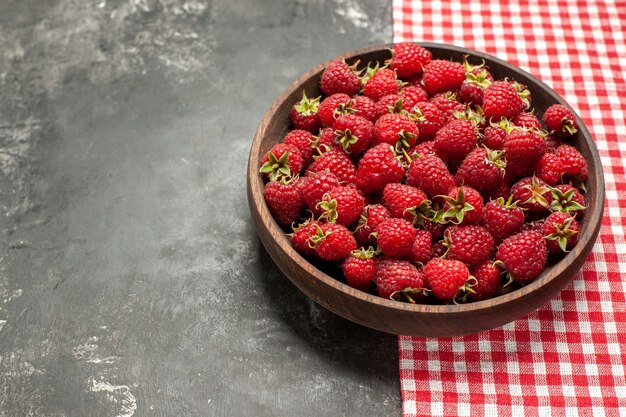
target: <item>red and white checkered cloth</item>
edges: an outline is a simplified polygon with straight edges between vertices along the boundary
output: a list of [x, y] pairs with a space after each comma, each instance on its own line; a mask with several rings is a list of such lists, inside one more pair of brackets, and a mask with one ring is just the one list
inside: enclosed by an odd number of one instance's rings
[[583, 417], [626, 416], [626, 300], [626, 243], [624, 229], [626, 222], [626, 0], [531, 1], [393, 0], [394, 41], [424, 41], [448, 43], [483, 51], [518, 65], [548, 83], [576, 109], [595, 139], [604, 167], [607, 202], [600, 235], [591, 255], [571, 284], [546, 306], [524, 318], [497, 329], [466, 337], [427, 339], [401, 336], [399, 340], [401, 384], [404, 416], [554, 416]]

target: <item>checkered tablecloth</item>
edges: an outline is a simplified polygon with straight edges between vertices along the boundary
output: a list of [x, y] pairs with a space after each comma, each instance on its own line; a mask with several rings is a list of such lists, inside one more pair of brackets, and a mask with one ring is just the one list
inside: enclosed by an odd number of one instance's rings
[[626, 245], [624, 229], [626, 222], [626, 1], [592, 0], [564, 1], [535, 0], [531, 1], [393, 0], [394, 41], [427, 41], [453, 44], [483, 51], [518, 65], [548, 83], [577, 110], [595, 139], [604, 167], [607, 202], [599, 238], [582, 270], [565, 290], [544, 307], [524, 318], [497, 329], [466, 337], [432, 339], [399, 337], [401, 383], [404, 416], [551, 416], [583, 417], [626, 416], [626, 301]]

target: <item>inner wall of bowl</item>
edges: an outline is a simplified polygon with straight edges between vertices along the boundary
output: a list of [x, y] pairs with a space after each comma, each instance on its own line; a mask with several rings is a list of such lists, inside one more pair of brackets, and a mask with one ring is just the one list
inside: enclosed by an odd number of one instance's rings
[[[290, 87], [291, 91], [283, 102], [278, 104], [276, 108], [271, 109], [271, 116], [268, 122], [259, 148], [262, 155], [276, 143], [280, 142], [290, 128], [289, 113], [291, 106], [301, 99], [303, 89], [307, 92], [307, 96], [314, 97], [321, 95], [319, 83], [323, 66], [321, 65], [304, 76]], [[523, 84], [530, 85], [537, 84], [537, 80], [531, 78], [523, 71], [505, 62], [478, 52], [469, 54], [470, 62], [477, 63], [484, 59], [495, 79], [501, 79], [507, 76]], [[535, 114], [540, 118], [548, 106], [558, 102], [567, 106], [563, 99], [551, 91], [547, 85], [540, 82], [538, 86], [531, 89]], [[456, 61], [462, 61], [464, 56], [468, 55], [468, 51], [461, 48], [446, 45], [428, 44], [422, 44], [432, 52], [435, 59], [452, 59]], [[384, 49], [377, 49], [346, 56], [346, 61], [351, 64], [358, 60], [363, 67], [370, 61], [377, 61], [382, 63], [391, 56], [389, 51]], [[588, 133], [582, 125], [579, 133], [572, 139], [571, 143], [578, 147], [590, 162], [594, 153], [581, 135]], [[561, 271], [572, 261], [573, 252], [549, 269], [556, 273]], [[585, 216], [581, 223], [581, 241], [584, 236], [591, 237], [594, 231], [589, 226]], [[541, 277], [524, 288], [524, 293], [531, 291], [540, 285], [541, 278], [547, 274], [545, 270]], [[465, 305], [454, 306], [462, 310], [479, 308], [486, 301]], [[588, 186], [590, 190], [598, 190], [598, 179], [591, 175]], [[292, 250], [289, 239], [283, 234], [283, 246], [287, 246], [290, 254], [301, 257]], [[595, 193], [588, 193], [586, 197], [591, 197], [587, 202], [590, 207], [596, 207]], [[326, 279], [336, 280], [316, 268], [317, 276]], [[259, 186], [263, 186], [261, 176], [257, 175]], [[363, 292], [362, 297], [372, 297]]]

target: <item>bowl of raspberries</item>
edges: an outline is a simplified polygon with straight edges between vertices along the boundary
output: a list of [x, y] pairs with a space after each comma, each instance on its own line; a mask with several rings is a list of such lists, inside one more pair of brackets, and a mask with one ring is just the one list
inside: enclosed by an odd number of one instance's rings
[[408, 42], [356, 50], [322, 64], [300, 77], [276, 100], [262, 120], [251, 147], [247, 180], [249, 205], [258, 235], [273, 260], [294, 284], [317, 303], [350, 320], [385, 332], [430, 337], [461, 335], [497, 327], [521, 317], [543, 305], [568, 284], [585, 261], [599, 232], [603, 212], [604, 184], [599, 154], [586, 127], [567, 103], [543, 82], [509, 63], [483, 53], [444, 44]]

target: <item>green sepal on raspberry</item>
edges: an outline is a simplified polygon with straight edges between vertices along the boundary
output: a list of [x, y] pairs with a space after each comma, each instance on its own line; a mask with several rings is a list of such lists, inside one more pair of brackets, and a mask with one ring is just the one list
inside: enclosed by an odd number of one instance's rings
[[473, 288], [475, 286], [478, 284], [478, 280], [474, 276], [470, 275], [465, 283], [459, 287], [457, 293], [453, 299], [453, 304], [459, 304], [467, 302], [467, 301], [471, 294], [475, 294], [476, 293]]
[[468, 120], [472, 122], [477, 126], [483, 125], [486, 121], [484, 116], [484, 112], [480, 106], [476, 105], [472, 107], [467, 105], [461, 110], [453, 110], [453, 116], [457, 119]]
[[343, 148], [346, 153], [349, 153], [348, 148], [359, 141], [359, 137], [353, 134], [350, 129], [342, 130], [335, 130], [335, 143], [339, 144]]
[[305, 89], [303, 92], [303, 96], [299, 104], [295, 105], [294, 107], [296, 111], [305, 116], [309, 116], [309, 115], [317, 113], [319, 104], [320, 104], [321, 96], [318, 97], [311, 100], [307, 97]]
[[466, 201], [465, 191], [463, 186], [461, 186], [455, 198], [447, 195], [442, 195], [436, 196], [446, 202], [449, 208], [443, 211], [439, 215], [439, 222], [447, 223], [460, 224], [462, 223], [467, 212], [476, 210], [474, 206]]
[[550, 192], [552, 196], [552, 200], [549, 206], [550, 210], [554, 212], [562, 212], [567, 213], [585, 210], [587, 208], [575, 200], [575, 190], [571, 189], [565, 192], [564, 192], [557, 188], [550, 188]]
[[506, 117], [502, 117], [498, 122], [491, 121], [490, 124], [493, 127], [497, 127], [502, 129], [508, 134], [509, 134], [515, 130], [521, 129], [520, 127], [513, 125]]
[[289, 151], [287, 151], [282, 154], [280, 158], [276, 157], [273, 152], [268, 152], [268, 161], [260, 167], [260, 172], [268, 174], [270, 181], [275, 181], [283, 177], [291, 177], [291, 171], [288, 164], [289, 162]]
[[548, 235], [544, 236], [544, 239], [553, 241], [557, 242], [560, 249], [564, 252], [568, 252], [570, 251], [567, 247], [570, 240], [578, 234], [578, 230], [573, 228], [572, 227], [572, 223], [576, 221], [572, 215], [562, 222], [564, 223], [559, 223], [553, 224], [556, 230], [552, 233]]
[[324, 212], [320, 218], [325, 220], [330, 223], [335, 223], [337, 219], [338, 215], [337, 208], [337, 200], [330, 198], [329, 194], [325, 194], [322, 201], [317, 204], [316, 209], [320, 210]]
[[518, 203], [525, 204], [538, 204], [546, 208], [550, 208], [550, 205], [547, 200], [544, 196], [547, 193], [552, 191], [550, 187], [539, 182], [539, 179], [535, 176], [533, 176], [530, 184], [522, 187], [530, 191], [530, 197], [528, 200]]
[[422, 226], [425, 220], [432, 220], [435, 216], [436, 212], [432, 208], [432, 203], [429, 199], [424, 200], [417, 206], [409, 208], [404, 211], [404, 215], [410, 215], [406, 217], [412, 220], [413, 225], [417, 225]]
[[398, 140], [395, 146], [395, 151], [399, 154], [411, 148], [412, 144], [414, 144], [417, 138], [416, 134], [403, 130], [398, 133]]
[[525, 108], [528, 109], [531, 107], [530, 98], [531, 100], [531, 94], [527, 87], [517, 82], [512, 82], [511, 84], [524, 104]]
[[[468, 60], [468, 55], [465, 55], [463, 61], [463, 66], [466, 72], [465, 81], [469, 83], [473, 83], [483, 88], [488, 87], [491, 83], [488, 77], [488, 72], [485, 68], [485, 62], [486, 61], [482, 60], [481, 64], [475, 65], [470, 64]], [[476, 74], [476, 69], [483, 69]]]
[[375, 250], [373, 246], [369, 246], [367, 249], [363, 248], [357, 249], [351, 252], [351, 256], [355, 257], [355, 258], [363, 260], [372, 258], [380, 254], [380, 251], [377, 247]]
[[425, 296], [426, 296], [430, 293], [429, 289], [422, 287], [416, 288], [408, 287], [402, 290], [393, 292], [390, 296], [390, 299], [396, 301], [407, 302], [412, 304], [416, 304], [415, 298]]

